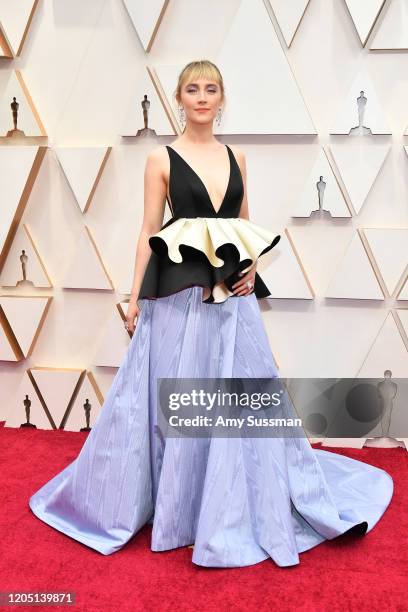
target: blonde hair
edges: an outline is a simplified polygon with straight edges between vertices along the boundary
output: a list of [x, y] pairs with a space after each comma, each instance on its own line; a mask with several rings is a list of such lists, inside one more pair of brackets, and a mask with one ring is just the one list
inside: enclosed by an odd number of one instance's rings
[[196, 79], [202, 78], [215, 81], [220, 87], [222, 96], [221, 101], [225, 104], [225, 91], [223, 79], [220, 71], [216, 65], [209, 60], [198, 60], [190, 62], [184, 66], [179, 75], [176, 89], [174, 93], [174, 97], [177, 103], [181, 100], [181, 89], [185, 82], [190, 82]]

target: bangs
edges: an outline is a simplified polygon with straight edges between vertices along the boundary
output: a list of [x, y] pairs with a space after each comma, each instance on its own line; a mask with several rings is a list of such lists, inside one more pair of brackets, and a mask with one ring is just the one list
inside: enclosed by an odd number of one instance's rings
[[220, 85], [220, 77], [217, 68], [207, 61], [199, 61], [188, 65], [184, 70], [180, 76], [181, 77], [180, 82], [181, 86], [189, 82], [193, 82], [199, 79], [205, 79], [213, 81]]

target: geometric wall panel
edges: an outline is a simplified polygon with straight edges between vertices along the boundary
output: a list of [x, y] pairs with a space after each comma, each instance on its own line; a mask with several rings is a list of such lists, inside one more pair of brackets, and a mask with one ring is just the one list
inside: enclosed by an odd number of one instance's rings
[[397, 299], [400, 300], [404, 301], [408, 300], [408, 275], [400, 291], [397, 296]]
[[314, 299], [314, 293], [312, 287], [301, 262], [288, 228], [285, 228], [278, 246], [273, 249], [274, 253], [265, 254], [257, 266], [257, 270], [268, 287], [272, 294], [267, 299], [283, 298], [284, 299]]
[[128, 348], [130, 338], [129, 333], [124, 326], [124, 322], [129, 304], [128, 300], [127, 302], [121, 302], [113, 312], [111, 318], [107, 323], [103, 333], [101, 340], [93, 358], [93, 363], [95, 366], [114, 367], [118, 368], [122, 363], [125, 353]]
[[41, 296], [25, 296], [17, 295], [15, 296], [4, 296], [0, 297], [0, 317], [2, 320], [2, 324], [9, 332], [16, 345], [16, 350], [23, 356], [20, 358], [26, 358], [30, 356], [33, 350], [49, 308], [51, 304], [51, 297]]
[[365, 45], [374, 25], [381, 10], [386, 0], [345, 0], [348, 10], [363, 46]]
[[[375, 121], [406, 128], [408, 113], [404, 116], [405, 76], [404, 63], [408, 58], [400, 53], [365, 52], [358, 40], [372, 49], [387, 34], [387, 48], [403, 48], [406, 26], [402, 0], [230, 0], [224, 3], [175, 3], [167, 9], [168, 0], [97, 0], [80, 3], [50, 0], [40, 3], [26, 35], [20, 63], [0, 62], [0, 144], [25, 144], [18, 147], [0, 146], [0, 309], [0, 343], [2, 411], [16, 408], [12, 415], [17, 427], [25, 421], [24, 399], [27, 394], [32, 402], [32, 423], [52, 426], [26, 370], [29, 365], [82, 367], [77, 393], [67, 392], [54, 424], [76, 432], [83, 427], [88, 399], [92, 426], [102, 403], [87, 369], [94, 363], [109, 377], [118, 368], [129, 345], [129, 334], [123, 326], [124, 295], [130, 294], [131, 280], [124, 240], [117, 240], [114, 263], [104, 250], [118, 228], [113, 226], [112, 205], [126, 206], [134, 194], [135, 178], [144, 160], [127, 149], [126, 160], [106, 159], [110, 135], [171, 136], [178, 132], [178, 114], [170, 107], [179, 71], [188, 60], [200, 58], [200, 47], [223, 71], [227, 99], [221, 125], [213, 128], [222, 135], [239, 134], [317, 134], [310, 111], [331, 122], [347, 103], [347, 93], [360, 67], [367, 70], [379, 96]], [[282, 146], [282, 167], [290, 165], [292, 174], [266, 172], [266, 182], [274, 194], [263, 202], [265, 221], [290, 214], [303, 196], [308, 208], [305, 216], [282, 234], [281, 244], [258, 260], [258, 270], [274, 298], [310, 300], [323, 294], [334, 275], [336, 296], [360, 300], [334, 303], [339, 316], [325, 335], [324, 324], [333, 303], [316, 302], [313, 307], [315, 323], [324, 332], [313, 340], [317, 368], [324, 366], [321, 355], [326, 354], [335, 369], [345, 372], [351, 363], [352, 375], [360, 367], [390, 309], [399, 307], [397, 330], [408, 347], [408, 265], [405, 261], [408, 193], [408, 170], [398, 148], [391, 157], [389, 144], [401, 146], [385, 135], [374, 148], [374, 138], [342, 138], [310, 148], [302, 171], [297, 137], [288, 148], [288, 138], [266, 143]], [[51, 303], [50, 288], [60, 283], [67, 267], [66, 285], [81, 290], [74, 295], [61, 292], [61, 302], [53, 301], [58, 321], [78, 321], [94, 297], [106, 312], [78, 363], [70, 339], [61, 340], [57, 359], [45, 360], [53, 345], [52, 337], [36, 363], [37, 339]], [[29, 13], [22, 6], [37, 6], [37, 0], [0, 0], [0, 45], [11, 57], [20, 52]], [[36, 155], [47, 153], [41, 127], [15, 67], [20, 69], [48, 130], [51, 121], [53, 142], [62, 169], [46, 163], [31, 194], [40, 165]], [[366, 98], [363, 124], [378, 134], [369, 116], [374, 98], [365, 83], [358, 83], [345, 127], [348, 131], [359, 124], [357, 100], [363, 90]], [[298, 348], [286, 354], [288, 367], [311, 370], [309, 332], [287, 341]], [[10, 104], [14, 95], [19, 103], [18, 127], [28, 135], [37, 134], [35, 148], [3, 135], [14, 126]], [[125, 275], [121, 295], [106, 308], [87, 289], [118, 290], [111, 262]], [[100, 252], [96, 248], [83, 221], [71, 240], [65, 232], [73, 229], [77, 211], [70, 208], [74, 196], [81, 213], [92, 212], [97, 216], [89, 226]], [[260, 139], [252, 138], [255, 164], [270, 166]], [[399, 361], [406, 358], [393, 326], [386, 339]], [[19, 33], [4, 18], [3, 4], [14, 20], [26, 20]], [[375, 318], [374, 330], [344, 334], [344, 326], [369, 327]], [[162, 65], [165, 78], [152, 77], [151, 63]], [[151, 53], [157, 43], [164, 43], [147, 65], [144, 52]], [[316, 204], [324, 186], [323, 216]], [[298, 193], [290, 205], [286, 199], [292, 186]], [[59, 261], [47, 274], [53, 250]], [[172, 50], [167, 39], [159, 34], [171, 34], [176, 40]], [[356, 360], [356, 341], [365, 348]], [[341, 86], [333, 97], [333, 78]], [[69, 136], [73, 129], [81, 137], [74, 141]], [[143, 131], [146, 114], [151, 132]], [[362, 223], [348, 222], [358, 214]], [[323, 168], [310, 169], [322, 159]], [[143, 149], [148, 138], [138, 138]], [[113, 197], [105, 198], [104, 186]], [[354, 250], [347, 244], [355, 238]], [[28, 357], [33, 363], [21, 364]]]
[[[226, 108], [221, 121], [222, 133], [257, 134], [316, 134], [315, 128], [301, 92], [263, 1], [259, 0], [242, 0], [231, 25], [224, 38], [216, 59], [227, 79], [229, 99], [235, 101]], [[237, 58], [239, 58], [239, 69], [237, 69]], [[256, 32], [256, 36], [248, 35]], [[248, 91], [253, 92], [249, 97]]]
[[[355, 375], [355, 378], [384, 378], [384, 373], [388, 368], [392, 373], [392, 378], [406, 378], [407, 367], [400, 368], [401, 363], [408, 365], [408, 353], [402, 341], [401, 335], [398, 330], [395, 319], [392, 312], [388, 312], [382, 319], [381, 323], [369, 347], [361, 365]], [[368, 436], [381, 435], [381, 431], [377, 434], [380, 424], [376, 427], [364, 437], [347, 439], [341, 438], [326, 438], [322, 444], [329, 447], [340, 446], [344, 446], [356, 448], [362, 448]], [[398, 419], [395, 419], [397, 409], [398, 399], [402, 402], [404, 412], [406, 408], [404, 398], [404, 394], [399, 393], [393, 402], [393, 414], [392, 423], [394, 431], [398, 433]], [[387, 446], [383, 442], [380, 446]], [[392, 435], [390, 427], [390, 435]]]
[[145, 52], [149, 52], [153, 43], [153, 41], [168, 4], [169, 0], [149, 0], [147, 3], [146, 0], [123, 0], [137, 34]]
[[76, 246], [73, 259], [70, 263], [68, 268], [65, 272], [61, 285], [65, 288], [111, 290], [115, 288], [103, 263], [97, 246], [88, 226], [85, 226], [85, 232], [82, 232]]
[[[395, 385], [395, 394], [392, 398], [392, 415], [388, 435], [395, 439], [405, 442], [405, 446], [408, 450], [408, 439], [397, 437], [399, 432], [405, 430], [407, 405], [406, 404], [406, 396], [400, 381], [394, 379], [406, 378], [408, 369], [408, 327], [404, 327], [403, 323], [404, 315], [408, 314], [408, 310], [400, 310], [389, 312], [357, 376], [366, 377], [386, 378], [390, 383]], [[369, 443], [365, 445], [397, 446], [390, 438], [387, 444], [381, 440], [382, 434], [382, 424], [378, 423], [370, 433]], [[385, 370], [390, 370], [391, 375], [385, 375]], [[408, 324], [408, 318], [404, 318]]]
[[359, 377], [383, 377], [386, 369], [391, 370], [393, 378], [403, 378], [408, 377], [408, 352], [397, 326], [397, 325], [391, 310], [385, 319], [356, 376]]
[[384, 296], [378, 282], [358, 231], [353, 234], [353, 235], [339, 264], [335, 273], [330, 282], [325, 294], [325, 298], [358, 299], [384, 300]]
[[296, 32], [308, 5], [310, 0], [292, 0], [289, 2], [286, 0], [268, 0], [274, 13], [280, 29], [285, 40], [287, 47], [290, 47]]
[[[239, 103], [229, 105], [221, 123], [222, 133], [259, 134], [316, 134], [316, 130], [300, 90], [264, 4], [261, 0], [243, 0], [225, 37], [217, 59], [227, 76], [231, 100], [239, 100]], [[239, 70], [236, 69], [237, 56], [240, 58]], [[256, 32], [256, 36], [249, 37], [248, 32]], [[262, 100], [268, 100], [268, 105], [262, 104]], [[253, 92], [252, 96], [247, 95], [248, 90]], [[246, 74], [246, 79], [242, 79], [242, 74]]]
[[52, 282], [48, 274], [37, 247], [28, 226], [24, 223], [14, 239], [6, 258], [4, 266], [0, 274], [0, 286], [5, 287], [25, 287], [49, 288], [53, 286]]
[[364, 232], [390, 297], [393, 294], [401, 280], [408, 264], [408, 228], [365, 228]]
[[92, 428], [103, 404], [103, 396], [97, 385], [92, 372], [88, 372], [86, 376], [83, 377], [81, 385], [75, 398], [70, 407], [70, 411], [65, 414], [63, 421], [63, 429], [70, 431], [79, 431], [87, 427], [87, 417], [89, 420], [89, 427]]
[[82, 213], [87, 212], [98, 183], [112, 148], [113, 147], [55, 147], [54, 149], [63, 171], [66, 177]]
[[378, 100], [377, 95], [372, 82], [368, 75], [365, 71], [361, 70], [355, 78], [346, 97], [341, 99], [335, 121], [333, 126], [330, 130], [330, 134], [364, 135], [373, 134], [391, 134], [384, 112]]
[[404, 330], [405, 334], [408, 340], [408, 308], [404, 309], [397, 309], [396, 312]]
[[6, 37], [2, 29], [2, 25], [0, 20], [0, 59], [3, 58], [11, 59], [13, 58], [13, 54]]
[[59, 428], [65, 414], [70, 408], [74, 400], [79, 387], [85, 374], [85, 370], [74, 368], [63, 368], [33, 367], [28, 370], [30, 376], [42, 404], [51, 417], [53, 423]]
[[0, 151], [0, 184], [1, 206], [0, 241], [0, 271], [2, 270], [4, 263], [17, 229], [39, 170], [47, 148], [42, 146], [1, 146]]
[[[212, 59], [219, 67], [228, 85], [228, 99], [234, 102], [225, 106], [220, 127], [214, 124], [214, 131], [224, 134], [317, 134], [303, 98], [264, 3], [262, 0], [242, 0], [238, 5], [232, 21], [222, 41], [221, 48]], [[172, 109], [176, 109], [173, 100], [174, 86], [183, 64], [178, 65], [161, 65], [155, 68], [159, 81]]]
[[13, 336], [10, 332], [9, 326], [4, 323], [4, 316], [0, 321], [0, 361], [17, 361], [22, 360], [23, 356]]
[[176, 134], [176, 123], [172, 109], [167, 110], [166, 103], [157, 86], [154, 79], [154, 74], [147, 68], [147, 72], [143, 71], [138, 80], [121, 129], [121, 135], [125, 137], [137, 135], [139, 130], [145, 129], [144, 114], [142, 103], [145, 99], [148, 104], [147, 115], [147, 127], [154, 132], [146, 132], [147, 134], [159, 136]]
[[[19, 56], [21, 52], [25, 40], [35, 11], [39, 1], [40, 0], [5, 0], [0, 0], [0, 57], [3, 55], [7, 57]], [[2, 55], [1, 50], [4, 50]], [[3, 32], [3, 39], [1, 36]]]
[[385, 9], [381, 17], [381, 23], [370, 46], [370, 49], [381, 49], [408, 50], [408, 5], [406, 0], [392, 0]]
[[330, 150], [342, 180], [347, 190], [351, 202], [356, 213], [359, 213], [374, 183], [390, 149], [390, 145], [377, 145], [358, 144], [354, 145], [330, 145]]
[[55, 425], [43, 405], [38, 395], [27, 370], [16, 390], [12, 395], [9, 401], [8, 409], [6, 413], [6, 421], [5, 426], [8, 427], [20, 428], [23, 423], [30, 423], [40, 429], [55, 429]]
[[[21, 74], [19, 70], [8, 72], [9, 76], [5, 90], [1, 89], [0, 100], [0, 137], [5, 137], [9, 131], [14, 129], [13, 114], [11, 106], [14, 96], [19, 104], [17, 118], [17, 130], [21, 130], [25, 136], [36, 137], [47, 135], [37, 110]], [[16, 133], [20, 137], [24, 135]]]
[[329, 213], [333, 217], [349, 217], [351, 216], [343, 195], [326, 154], [325, 149], [320, 149], [315, 161], [309, 174], [302, 192], [298, 200], [296, 207], [292, 213], [292, 217], [309, 217], [313, 211], [323, 210]]

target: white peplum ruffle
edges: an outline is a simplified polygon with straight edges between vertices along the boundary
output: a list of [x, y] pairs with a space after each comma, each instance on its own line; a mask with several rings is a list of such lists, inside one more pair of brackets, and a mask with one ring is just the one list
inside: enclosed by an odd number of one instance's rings
[[252, 266], [260, 255], [277, 243], [280, 237], [275, 233], [243, 218], [227, 218], [198, 217], [194, 218], [181, 218], [150, 237], [149, 242], [153, 250], [162, 252], [163, 244], [158, 245], [157, 241], [163, 242], [167, 248], [168, 257], [176, 263], [180, 263], [184, 260], [180, 250], [180, 245], [186, 245], [201, 251], [205, 254], [212, 266], [221, 267], [226, 262], [217, 255], [217, 249], [227, 244], [232, 244], [237, 248], [239, 255], [239, 261], [251, 260]]

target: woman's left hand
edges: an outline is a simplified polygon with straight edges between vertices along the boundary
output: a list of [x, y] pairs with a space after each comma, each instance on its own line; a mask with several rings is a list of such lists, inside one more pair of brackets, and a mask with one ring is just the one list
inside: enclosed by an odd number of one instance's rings
[[[256, 269], [256, 264], [243, 275], [241, 279], [232, 285], [232, 289], [234, 294], [239, 296], [243, 295], [247, 295], [253, 292], [254, 288], [255, 277]], [[250, 287], [246, 284], [249, 283]]]

